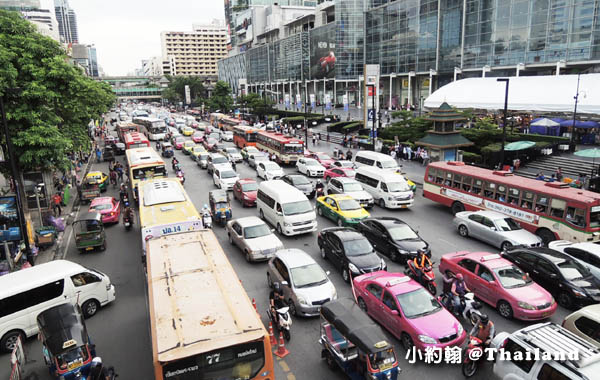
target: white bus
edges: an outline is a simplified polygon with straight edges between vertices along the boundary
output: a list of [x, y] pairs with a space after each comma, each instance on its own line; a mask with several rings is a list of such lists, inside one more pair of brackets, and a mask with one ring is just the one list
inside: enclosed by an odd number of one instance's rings
[[141, 128], [140, 132], [144, 134], [149, 140], [153, 141], [160, 140], [164, 140], [166, 135], [167, 131], [166, 123], [162, 119], [146, 117], [137, 117], [133, 119], [133, 123], [140, 124]]

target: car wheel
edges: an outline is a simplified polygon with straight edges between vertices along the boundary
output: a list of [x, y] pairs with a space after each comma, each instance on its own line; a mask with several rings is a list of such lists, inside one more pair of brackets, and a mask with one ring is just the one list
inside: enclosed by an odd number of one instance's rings
[[454, 202], [451, 207], [451, 212], [452, 210], [453, 215], [455, 215], [460, 212], [465, 211], [465, 209], [464, 205], [460, 202]]
[[570, 309], [573, 305], [573, 300], [571, 296], [567, 293], [563, 292], [559, 294], [557, 298], [557, 302], [563, 307], [567, 309]]
[[278, 222], [277, 227], [277, 232], [281, 235], [283, 235], [283, 233], [281, 225]]
[[332, 354], [326, 349], [323, 350], [325, 360], [327, 365], [331, 370], [335, 370], [337, 367], [335, 360], [333, 358]]
[[234, 243], [232, 236], [229, 232], [228, 235], [228, 237], [229, 243], [233, 245]]
[[327, 260], [327, 255], [324, 247], [322, 245], [320, 248], [320, 252], [322, 259]]
[[288, 303], [290, 314], [294, 316], [297, 316], [297, 310], [295, 304], [292, 299], [289, 299]]
[[398, 252], [394, 250], [394, 251], [391, 252], [389, 256], [390, 258], [393, 262], [397, 262], [399, 258]]
[[99, 302], [93, 299], [87, 301], [83, 303], [82, 308], [83, 314], [86, 319], [91, 317], [96, 314], [100, 307]]
[[260, 208], [259, 213], [260, 218], [264, 220], [264, 214], [262, 208], [261, 210]]
[[317, 207], [317, 211], [319, 216], [323, 216], [323, 212], [321, 207]]
[[404, 348], [408, 353], [412, 348], [414, 345], [414, 344], [411, 337], [406, 333], [402, 333], [401, 336], [401, 341]]
[[342, 277], [345, 282], [348, 283], [350, 282], [349, 268], [348, 267], [344, 267], [342, 270]]
[[497, 307], [499, 314], [503, 317], [507, 319], [511, 319], [513, 316], [513, 312], [512, 308], [508, 302], [504, 301], [499, 301]]
[[381, 208], [385, 208], [385, 202], [383, 198], [381, 198], [378, 203]]
[[362, 310], [366, 313], [367, 311], [367, 307], [365, 302], [360, 296], [358, 299], [358, 304], [360, 309]]
[[12, 330], [5, 334], [2, 338], [0, 342], [0, 348], [3, 352], [7, 353], [11, 353], [17, 343], [18, 339], [21, 338], [21, 341], [24, 343], [25, 336], [23, 332], [18, 330]]
[[245, 258], [248, 263], [251, 263], [252, 261], [252, 259], [250, 254], [247, 250], [245, 253]]
[[503, 251], [506, 251], [512, 247], [513, 246], [510, 242], [506, 241], [502, 243], [500, 248], [502, 252]]
[[342, 218], [338, 218], [337, 223], [337, 224], [339, 227], [343, 227], [344, 224]]
[[458, 227], [458, 231], [460, 235], [460, 236], [464, 237], [468, 237], [469, 234], [468, 229], [465, 225], [461, 225]]

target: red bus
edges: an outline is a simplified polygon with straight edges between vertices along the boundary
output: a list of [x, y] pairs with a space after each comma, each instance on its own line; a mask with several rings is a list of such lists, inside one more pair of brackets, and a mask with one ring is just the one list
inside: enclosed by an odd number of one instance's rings
[[552, 240], [563, 239], [578, 242], [600, 241], [600, 194], [572, 187], [562, 182], [548, 182], [516, 176], [506, 171], [495, 171], [466, 165], [462, 162], [453, 162], [435, 162], [428, 165], [425, 175], [423, 193], [424, 197], [450, 207], [454, 214], [466, 210], [471, 211], [485, 209], [502, 213], [520, 222], [525, 229], [538, 235], [547, 243]]
[[237, 147], [241, 149], [247, 146], [256, 146], [257, 136], [259, 129], [254, 128], [249, 126], [238, 125], [233, 128], [234, 138], [234, 142]]
[[150, 143], [148, 139], [144, 134], [137, 132], [131, 132], [125, 134], [125, 139], [124, 144], [126, 145], [126, 149], [145, 147], [150, 147]]
[[233, 131], [235, 127], [236, 126], [240, 124], [240, 120], [236, 119], [225, 116], [219, 119], [218, 120], [218, 125], [219, 129], [226, 131]]
[[256, 147], [261, 150], [266, 151], [270, 154], [274, 153], [276, 155], [278, 163], [294, 164], [300, 158], [304, 156], [303, 140], [286, 136], [281, 133], [264, 131], [260, 130], [257, 135], [257, 140]]
[[125, 141], [125, 136], [127, 133], [136, 132], [140, 132], [140, 126], [137, 124], [131, 123], [127, 122], [129, 123], [118, 123], [116, 129], [119, 140], [124, 143]]

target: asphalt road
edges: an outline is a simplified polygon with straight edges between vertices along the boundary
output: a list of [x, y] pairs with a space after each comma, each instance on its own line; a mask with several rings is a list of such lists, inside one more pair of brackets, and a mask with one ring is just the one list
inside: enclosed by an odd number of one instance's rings
[[[127, 233], [120, 223], [107, 228], [108, 246], [106, 252], [97, 252], [81, 255], [75, 250], [74, 242], [70, 242], [66, 259], [100, 270], [109, 275], [117, 290], [116, 301], [99, 311], [97, 315], [87, 321], [88, 330], [97, 347], [98, 354], [108, 365], [114, 365], [121, 379], [153, 379], [145, 282], [145, 278], [140, 262], [141, 243], [138, 225]], [[434, 260], [438, 263], [443, 254], [460, 250], [479, 250], [498, 252], [495, 248], [474, 240], [461, 238], [451, 226], [452, 216], [448, 209], [423, 198], [419, 188], [413, 209], [397, 211], [384, 210], [376, 206], [371, 211], [372, 216], [397, 216], [412, 225], [431, 246]], [[276, 379], [342, 379], [346, 377], [339, 371], [331, 371], [320, 358], [319, 333], [319, 318], [294, 318], [290, 342], [286, 346], [291, 353], [282, 360], [275, 360]], [[264, 323], [268, 325], [265, 311], [268, 303], [269, 290], [266, 283], [266, 263], [247, 263], [238, 249], [228, 243], [224, 228], [214, 225], [214, 231], [250, 297], [255, 299]], [[406, 353], [398, 340], [389, 334], [389, 339], [395, 346], [402, 370], [401, 378], [463, 379], [460, 366], [447, 364], [408, 363], [404, 358]], [[180, 161], [186, 174], [185, 188], [199, 210], [208, 201], [208, 191], [215, 189], [211, 177], [188, 157], [178, 151], [176, 155]], [[320, 258], [316, 242], [317, 232], [295, 237], [281, 237], [286, 248], [300, 248], [310, 254], [326, 270], [331, 271], [330, 277], [336, 287], [339, 297], [351, 297], [351, 287], [343, 281], [339, 272]], [[26, 348], [30, 362], [26, 368], [32, 379], [51, 379], [41, 356], [41, 344], [33, 338], [26, 341]], [[504, 319], [490, 307], [484, 305], [484, 309], [496, 325], [496, 331], [512, 331], [525, 326], [525, 322]], [[244, 208], [236, 201], [232, 200], [233, 218], [256, 215], [256, 208]], [[240, 178], [256, 178], [256, 172], [245, 163], [236, 165]], [[9, 355], [1, 355], [0, 360], [0, 378], [8, 378]], [[479, 379], [493, 378], [491, 365], [484, 365], [474, 378]], [[568, 312], [560, 307], [551, 320], [560, 324]], [[404, 267], [387, 259], [389, 272], [403, 272]], [[335, 225], [327, 219], [318, 217], [319, 229]], [[98, 164], [93, 168], [108, 171], [106, 164]], [[108, 194], [118, 197], [117, 191], [110, 189]], [[332, 151], [332, 147], [325, 148], [325, 142], [320, 150]], [[285, 172], [295, 172], [295, 168], [285, 168]]]

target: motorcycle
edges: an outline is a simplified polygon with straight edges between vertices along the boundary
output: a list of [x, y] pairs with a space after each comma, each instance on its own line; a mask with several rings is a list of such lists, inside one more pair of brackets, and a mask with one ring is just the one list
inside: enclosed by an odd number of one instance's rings
[[[485, 355], [483, 342], [477, 337], [471, 336], [467, 347], [463, 352], [462, 369], [463, 375], [467, 378], [474, 376], [477, 371], [478, 365], [481, 360]], [[478, 353], [472, 353], [475, 351], [481, 351]]]
[[179, 170], [179, 162], [178, 160], [174, 160], [173, 162], [172, 160], [172, 169], [175, 171]]
[[129, 216], [125, 215], [123, 217], [123, 223], [125, 227], [125, 228], [128, 232], [130, 230], [132, 226], [132, 222]]
[[325, 195], [324, 192], [324, 186], [322, 187], [316, 187], [316, 196], [317, 198]]
[[433, 265], [420, 268], [416, 268], [413, 260], [407, 260], [407, 267], [405, 270], [405, 274], [418, 281], [419, 281], [419, 277], [418, 270], [422, 273], [420, 277], [420, 282], [431, 294], [435, 296], [437, 291], [437, 286], [435, 282], [435, 274], [433, 270]]
[[212, 217], [209, 211], [204, 211], [202, 215], [202, 221], [205, 228], [212, 228]]
[[[473, 327], [476, 323], [477, 324], [482, 314], [480, 310], [482, 308], [482, 304], [475, 300], [475, 295], [471, 292], [470, 292], [460, 297], [461, 306], [462, 310], [463, 310], [461, 314], [464, 319], [469, 321]], [[450, 293], [445, 293], [438, 297], [438, 299], [449, 311], [458, 316], [458, 312], [454, 310], [454, 305]]]
[[282, 332], [285, 339], [287, 341], [291, 340], [291, 335], [290, 331], [292, 323], [291, 317], [289, 311], [289, 307], [285, 306], [276, 310], [278, 317], [278, 321], [275, 320], [275, 317], [272, 313], [270, 308], [267, 309], [267, 314], [273, 325], [277, 326], [278, 331]]
[[129, 199], [127, 194], [125, 194], [121, 197], [122, 199], [123, 205], [124, 207], [128, 207], [130, 206]]
[[177, 168], [180, 169], [176, 171], [176, 175], [177, 177], [180, 181], [182, 185], [185, 183], [185, 178], [184, 173], [181, 169]]

